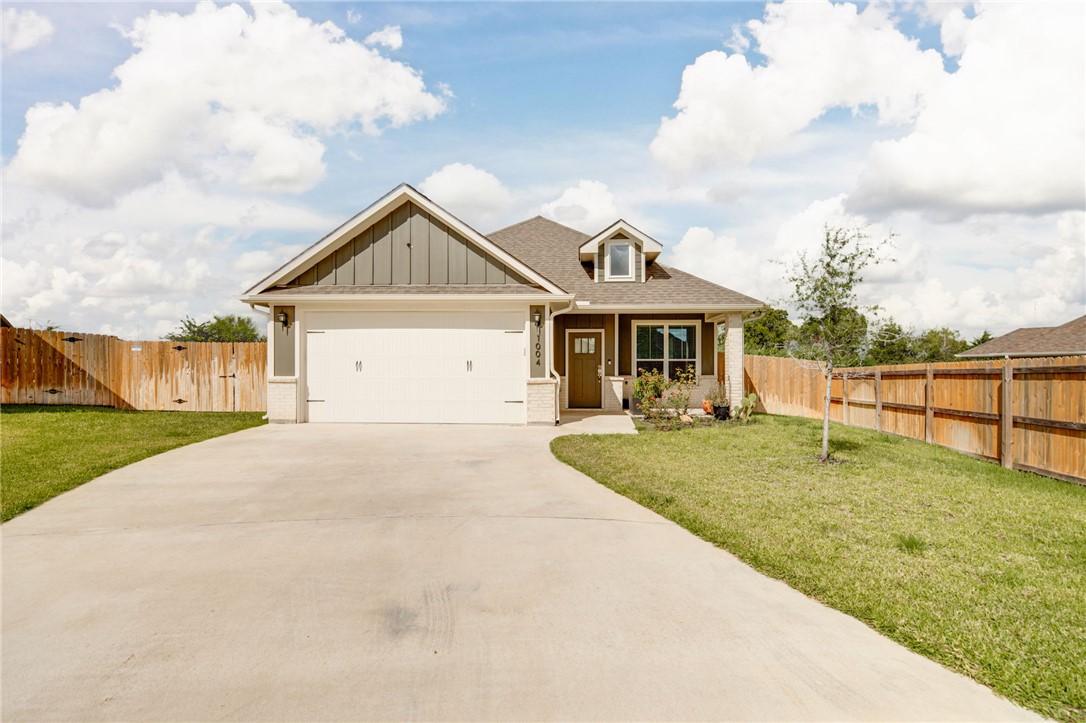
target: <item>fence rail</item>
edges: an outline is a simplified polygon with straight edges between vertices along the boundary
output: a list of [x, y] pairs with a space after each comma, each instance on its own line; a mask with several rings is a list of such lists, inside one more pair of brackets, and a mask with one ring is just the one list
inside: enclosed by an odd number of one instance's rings
[[[1086, 356], [846, 368], [834, 371], [831, 389], [831, 420], [922, 440], [1019, 469], [1086, 484]], [[819, 371], [791, 358], [747, 356], [745, 360], [746, 386], [758, 394], [760, 410], [775, 414], [822, 418], [826, 377]]]
[[227, 411], [266, 411], [266, 343], [128, 341], [104, 335], [5, 328], [0, 329], [0, 404], [69, 404], [113, 407], [138, 410]]

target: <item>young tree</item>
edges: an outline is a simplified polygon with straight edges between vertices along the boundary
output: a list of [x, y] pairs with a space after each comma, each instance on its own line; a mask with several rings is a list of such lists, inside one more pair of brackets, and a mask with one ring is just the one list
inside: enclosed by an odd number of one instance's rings
[[256, 327], [251, 318], [232, 314], [223, 316], [214, 316], [212, 320], [199, 323], [190, 317], [186, 317], [181, 321], [179, 329], [166, 335], [166, 339], [173, 341], [206, 342], [255, 342], [264, 341], [265, 337]]
[[980, 345], [986, 343], [994, 338], [992, 334], [988, 330], [984, 330], [982, 334], [978, 337], [970, 342], [969, 349]]
[[890, 243], [890, 238], [873, 245], [864, 229], [826, 228], [817, 257], [802, 252], [789, 271], [786, 280], [793, 286], [789, 301], [802, 318], [801, 339], [793, 347], [793, 354], [811, 361], [826, 377], [821, 454], [822, 461], [829, 460], [829, 427], [832, 374], [835, 368], [859, 363], [868, 345], [869, 325], [864, 312], [875, 312], [877, 307], [859, 305], [856, 291], [867, 267], [881, 262], [880, 249]]

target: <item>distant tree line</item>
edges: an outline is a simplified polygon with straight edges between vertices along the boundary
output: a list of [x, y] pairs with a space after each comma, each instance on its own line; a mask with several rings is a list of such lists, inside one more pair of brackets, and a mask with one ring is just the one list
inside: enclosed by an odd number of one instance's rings
[[233, 314], [221, 316], [217, 315], [205, 322], [198, 322], [190, 317], [185, 317], [176, 331], [166, 334], [165, 339], [172, 341], [209, 342], [258, 342], [265, 341], [265, 335], [259, 331], [251, 318]]
[[[851, 342], [841, 350], [841, 366], [867, 366], [955, 361], [955, 355], [993, 339], [988, 330], [973, 340], [963, 339], [959, 332], [946, 327], [942, 327], [919, 332], [909, 331], [891, 319], [875, 324], [861, 312], [854, 309], [839, 309], [838, 314], [849, 315], [848, 323], [859, 332], [850, 336]], [[792, 323], [786, 310], [771, 307], [759, 318], [744, 325], [745, 350], [747, 354], [770, 356], [797, 356], [796, 350], [808, 348], [818, 331], [818, 319], [808, 319], [799, 325]], [[843, 321], [839, 319], [833, 322], [839, 326]]]

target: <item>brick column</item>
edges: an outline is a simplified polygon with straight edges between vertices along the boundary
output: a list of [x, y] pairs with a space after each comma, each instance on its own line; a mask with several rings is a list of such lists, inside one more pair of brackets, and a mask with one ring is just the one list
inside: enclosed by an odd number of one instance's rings
[[557, 385], [553, 379], [548, 377], [540, 379], [529, 379], [527, 383], [527, 423], [532, 424], [548, 424], [553, 425], [555, 421], [555, 396]]
[[725, 359], [724, 380], [730, 401], [734, 406], [745, 394], [744, 351], [743, 316], [741, 312], [728, 313], [725, 346]]
[[268, 419], [269, 423], [296, 423], [298, 419], [297, 380], [295, 377], [273, 377], [268, 378], [268, 392], [267, 399]]

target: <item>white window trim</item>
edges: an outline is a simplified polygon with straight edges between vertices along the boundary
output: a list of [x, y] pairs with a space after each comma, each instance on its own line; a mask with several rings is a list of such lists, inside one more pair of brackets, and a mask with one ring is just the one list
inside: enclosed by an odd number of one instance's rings
[[[633, 281], [635, 278], [634, 267], [636, 246], [630, 239], [621, 239], [620, 240], [608, 241], [605, 245], [605, 281]], [[630, 251], [629, 262], [629, 275], [612, 275], [610, 251], [612, 246], [618, 246], [623, 245], [628, 247]]]
[[[666, 342], [668, 334], [667, 328], [671, 326], [695, 326], [695, 372], [698, 377], [702, 377], [701, 342], [702, 329], [700, 320], [693, 319], [689, 320], [671, 319], [669, 320], [635, 320], [631, 322], [630, 366], [632, 379], [637, 377], [637, 327], [642, 326], [658, 326], [663, 325], [665, 329], [665, 342]], [[667, 367], [670, 362], [669, 353], [669, 344], [665, 343], [663, 362], [665, 367], [665, 375], [667, 372]]]

